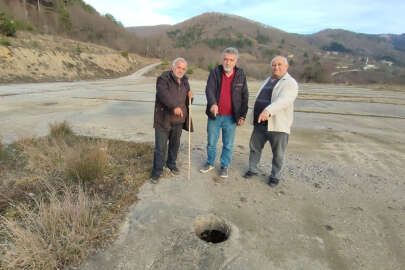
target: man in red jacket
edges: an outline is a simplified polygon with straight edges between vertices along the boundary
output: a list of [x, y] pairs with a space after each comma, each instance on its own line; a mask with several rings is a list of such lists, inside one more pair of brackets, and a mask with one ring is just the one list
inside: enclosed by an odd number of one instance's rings
[[230, 47], [224, 50], [222, 54], [222, 65], [218, 66], [210, 72], [206, 87], [206, 92], [207, 104], [206, 113], [208, 117], [207, 130], [208, 135], [207, 152], [207, 160], [205, 165], [200, 170], [201, 173], [206, 173], [214, 168], [216, 157], [216, 148], [220, 133], [222, 130], [222, 138], [223, 146], [220, 161], [220, 177], [224, 178], [228, 177], [228, 168], [231, 162], [235, 132], [237, 126], [243, 126], [248, 109], [248, 91], [246, 77], [244, 71], [236, 66], [238, 58], [238, 49]]
[[156, 93], [154, 117], [155, 141], [154, 160], [151, 181], [153, 183], [157, 183], [163, 171], [165, 160], [167, 145], [169, 146], [166, 164], [173, 174], [179, 174], [179, 170], [176, 164], [177, 154], [179, 149], [181, 133], [183, 128], [188, 131], [188, 109], [189, 99], [193, 98], [193, 93], [190, 89], [188, 79], [185, 75], [187, 68], [187, 61], [183, 58], [178, 58], [173, 61], [171, 70], [164, 72], [157, 78], [156, 87]]

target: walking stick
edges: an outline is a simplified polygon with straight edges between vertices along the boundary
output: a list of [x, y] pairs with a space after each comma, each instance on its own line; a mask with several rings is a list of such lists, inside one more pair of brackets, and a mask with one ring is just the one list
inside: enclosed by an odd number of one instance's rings
[[190, 144], [191, 138], [191, 99], [192, 98], [188, 97], [189, 103], [188, 127], [188, 179], [190, 182], [191, 164], [191, 142]]

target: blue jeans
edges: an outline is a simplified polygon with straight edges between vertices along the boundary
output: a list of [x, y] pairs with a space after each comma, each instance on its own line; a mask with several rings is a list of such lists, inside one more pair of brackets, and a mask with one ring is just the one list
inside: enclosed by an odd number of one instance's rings
[[215, 120], [208, 118], [207, 129], [208, 136], [207, 151], [208, 158], [207, 159], [207, 163], [214, 166], [216, 158], [216, 150], [217, 144], [219, 137], [220, 131], [222, 128], [222, 140], [223, 146], [220, 160], [221, 168], [228, 167], [231, 161], [235, 134], [237, 124], [234, 120], [232, 115], [217, 115]]

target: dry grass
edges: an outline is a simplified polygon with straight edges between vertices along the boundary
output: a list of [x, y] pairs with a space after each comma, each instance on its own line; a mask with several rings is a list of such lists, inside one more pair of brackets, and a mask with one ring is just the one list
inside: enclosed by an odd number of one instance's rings
[[[68, 265], [76, 265], [92, 251], [109, 243], [114, 237], [129, 206], [135, 202], [138, 189], [149, 176], [152, 165], [152, 145], [83, 137], [68, 133], [56, 131], [53, 136], [21, 140], [8, 146], [6, 158], [0, 164], [5, 173], [1, 174], [0, 187], [0, 269], [61, 269]], [[62, 123], [57, 129], [65, 129], [66, 125]]]
[[91, 197], [83, 191], [80, 187], [76, 190], [72, 187], [65, 186], [61, 191], [57, 191], [51, 187], [48, 187], [47, 199], [34, 200], [35, 204], [35, 210], [25, 205], [19, 205], [15, 207], [20, 218], [15, 220], [4, 217], [1, 219], [2, 231], [7, 239], [11, 240], [9, 244], [4, 248], [5, 255], [2, 263], [5, 269], [60, 269], [65, 265], [77, 262], [83, 258], [88, 254], [88, 250], [83, 248], [88, 243], [93, 239], [100, 237], [103, 232], [97, 231], [98, 225], [97, 212], [102, 203], [95, 197]]
[[72, 129], [69, 123], [65, 120], [64, 122], [58, 123], [49, 124], [50, 132], [50, 136], [56, 138], [69, 136], [74, 134]]
[[100, 145], [96, 144], [95, 145], [84, 143], [82, 143], [75, 147], [74, 146], [74, 151], [67, 157], [66, 164], [66, 171], [67, 175], [73, 179], [85, 182], [93, 181], [104, 177], [105, 171], [108, 165], [107, 162], [107, 150], [105, 146], [101, 144]]

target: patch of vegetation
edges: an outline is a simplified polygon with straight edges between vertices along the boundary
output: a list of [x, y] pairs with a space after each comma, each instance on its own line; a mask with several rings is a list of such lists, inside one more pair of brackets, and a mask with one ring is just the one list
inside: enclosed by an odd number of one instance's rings
[[15, 36], [16, 30], [17, 32], [16, 26], [14, 21], [10, 19], [2, 12], [0, 12], [0, 34], [2, 34], [6, 36]]
[[213, 49], [228, 47], [235, 47], [239, 49], [242, 49], [248, 47], [252, 47], [253, 43], [250, 39], [246, 38], [245, 38], [243, 34], [239, 33], [236, 38], [226, 37], [225, 38], [221, 37], [210, 39], [205, 39], [204, 42], [206, 45]]
[[344, 53], [349, 53], [352, 51], [348, 49], [342, 44], [337, 42], [331, 42], [329, 45], [325, 46], [322, 47], [323, 50], [328, 51], [332, 51]]
[[306, 82], [323, 82], [327, 81], [326, 74], [325, 70], [323, 70], [322, 65], [318, 63], [319, 64], [317, 64], [313, 66], [306, 66], [301, 74], [301, 80], [305, 81]]
[[280, 55], [280, 51], [276, 49], [263, 49], [262, 52], [263, 57], [266, 58], [267, 58], [268, 61], [271, 61], [275, 56]]
[[26, 31], [32, 31], [30, 32], [34, 31], [34, 27], [30, 24], [26, 22], [18, 20], [15, 20], [15, 26], [17, 31], [21, 31], [19, 30]]
[[49, 124], [50, 136], [50, 137], [54, 138], [58, 138], [70, 136], [74, 135], [74, 133], [69, 123], [65, 120], [65, 121], [58, 123]]
[[271, 40], [269, 36], [261, 33], [259, 32], [261, 31], [257, 30], [256, 37], [257, 42], [260, 44], [265, 44], [271, 42]]
[[[1, 141], [0, 139], [0, 163], [4, 158], [5, 160], [6, 147]], [[0, 171], [1, 173], [1, 169]]]
[[[138, 190], [148, 177], [152, 168], [153, 146], [148, 144], [99, 139], [80, 136], [66, 132], [66, 124], [54, 124], [57, 136], [51, 136], [21, 140], [9, 145], [5, 162], [0, 162], [0, 169], [7, 170], [7, 176], [1, 178], [0, 187], [0, 269], [60, 269], [70, 266], [78, 265], [92, 250], [103, 247], [112, 240], [129, 206], [135, 202]], [[0, 143], [0, 151], [4, 148]]]
[[122, 23], [115, 18], [112, 14], [107, 13], [106, 15], [105, 13], [105, 17], [117, 25], [121, 26], [122, 27], [123, 27]]
[[60, 16], [59, 21], [60, 19], [60, 32], [70, 32], [72, 29], [72, 23], [69, 12], [64, 8], [60, 8], [62, 9], [59, 9]]
[[79, 44], [77, 44], [76, 49], [76, 53], [80, 54], [82, 52], [81, 48]]
[[0, 44], [5, 46], [9, 46], [12, 44], [8, 41], [10, 40], [5, 39], [1, 39], [0, 42]]
[[176, 31], [171, 31], [167, 32], [168, 37], [172, 39], [174, 42], [174, 47], [177, 48], [189, 48], [193, 45], [197, 43], [201, 40], [202, 30], [203, 32], [203, 26], [198, 24], [192, 26], [185, 29], [185, 30], [183, 34], [179, 29], [174, 30]]
[[188, 68], [186, 72], [186, 74], [190, 75], [194, 73], [192, 72], [194, 72], [192, 68]]
[[129, 56], [128, 51], [121, 51], [121, 56], [126, 57], [124, 58], [128, 58], [128, 54]]

